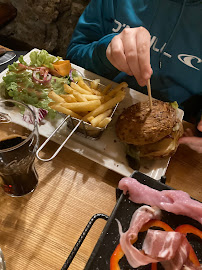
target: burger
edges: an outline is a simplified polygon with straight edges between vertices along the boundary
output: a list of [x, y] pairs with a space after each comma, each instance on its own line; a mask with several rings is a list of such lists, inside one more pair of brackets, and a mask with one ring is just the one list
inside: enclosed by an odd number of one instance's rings
[[116, 123], [116, 133], [120, 141], [124, 142], [126, 146], [127, 152], [127, 157], [131, 157], [137, 159], [143, 158], [156, 159], [172, 156], [175, 153], [178, 146], [178, 139], [182, 136], [183, 132], [183, 127], [181, 122], [177, 115], [177, 111], [176, 107], [172, 105], [172, 103], [165, 102], [158, 100], [153, 99], [152, 104], [152, 109], [150, 109], [149, 102], [139, 102], [131, 106], [126, 109], [120, 114]]

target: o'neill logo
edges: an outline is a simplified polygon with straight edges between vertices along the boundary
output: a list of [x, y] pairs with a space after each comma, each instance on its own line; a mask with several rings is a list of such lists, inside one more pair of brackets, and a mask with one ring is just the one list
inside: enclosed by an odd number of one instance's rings
[[194, 66], [193, 67], [192, 60], [194, 60], [194, 59], [198, 61], [195, 63], [201, 63], [202, 61], [199, 57], [185, 54], [179, 54], [178, 57], [179, 60], [186, 65], [197, 70], [199, 70], [199, 68], [198, 68]]

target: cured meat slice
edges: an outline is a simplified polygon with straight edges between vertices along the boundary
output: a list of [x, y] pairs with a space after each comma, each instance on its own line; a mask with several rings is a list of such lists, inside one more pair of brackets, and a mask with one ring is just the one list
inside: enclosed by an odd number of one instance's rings
[[185, 236], [186, 235], [173, 231], [166, 232], [168, 231], [153, 230], [149, 229], [145, 238], [142, 249], [148, 255], [159, 260], [165, 270], [198, 270], [202, 268], [194, 266], [193, 264], [189, 259], [190, 245]]
[[160, 210], [155, 207], [143, 206], [141, 207], [135, 211], [131, 220], [129, 229], [124, 233], [122, 232], [122, 228], [120, 222], [117, 220], [119, 226], [120, 240], [120, 244], [123, 251], [129, 263], [132, 267], [136, 268], [142, 265], [146, 265], [150, 263], [157, 262], [157, 260], [150, 257], [146, 255], [141, 251], [136, 248], [132, 245], [132, 241], [135, 240], [140, 230], [145, 223], [152, 219], [159, 219], [160, 217]]
[[158, 230], [154, 230], [150, 229], [147, 232], [145, 239], [143, 243], [143, 247], [142, 248], [145, 253], [153, 258], [158, 258], [159, 260], [163, 259], [166, 260], [170, 260], [175, 257], [175, 256], [178, 251], [178, 249], [186, 237], [185, 235], [178, 232], [170, 231], [170, 232]]
[[201, 270], [202, 268], [194, 265], [190, 260], [189, 257], [191, 249], [191, 246], [187, 239], [185, 234], [175, 231], [164, 231], [160, 230], [148, 229], [147, 233], [142, 246], [142, 250], [138, 250], [133, 244], [137, 239], [139, 231], [141, 230], [144, 224], [153, 219], [160, 219], [161, 213], [160, 209], [156, 207], [151, 207], [144, 205], [137, 209], [134, 213], [131, 220], [129, 228], [125, 233], [123, 233], [121, 223], [117, 220], [119, 228], [120, 240], [120, 244], [121, 248], [127, 259], [129, 264], [134, 268], [138, 268], [138, 267], [152, 263], [159, 262], [161, 263], [165, 270]]
[[163, 266], [165, 270], [179, 270], [183, 269], [183, 265], [187, 262], [189, 254], [190, 249], [190, 245], [187, 240], [188, 239], [184, 238], [181, 244], [178, 248], [178, 250], [175, 255], [171, 260], [165, 261], [161, 261], [161, 263]]
[[136, 179], [127, 177], [121, 179], [118, 186], [125, 194], [129, 191], [129, 199], [136, 203], [142, 203], [147, 204], [152, 206], [156, 206], [163, 210], [179, 215], [184, 215], [192, 218], [196, 220], [202, 224], [202, 203], [201, 203], [190, 198], [190, 196], [185, 192], [178, 190], [168, 190], [158, 191], [140, 183]]

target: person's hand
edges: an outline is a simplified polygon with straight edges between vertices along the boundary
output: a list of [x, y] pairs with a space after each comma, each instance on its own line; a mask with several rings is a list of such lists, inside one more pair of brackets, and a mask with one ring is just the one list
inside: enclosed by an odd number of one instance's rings
[[[179, 139], [179, 144], [185, 144], [187, 145], [192, 149], [198, 152], [198, 153], [202, 153], [202, 138], [198, 137], [195, 137], [193, 133], [190, 129], [186, 129], [186, 130], [183, 135], [184, 136]], [[197, 128], [198, 130], [202, 132], [202, 120], [201, 120], [198, 125]]]
[[135, 28], [125, 28], [121, 33], [117, 35], [113, 38], [108, 46], [106, 52], [106, 56], [113, 66], [114, 66], [119, 70], [124, 72], [131, 76], [134, 76], [140, 86], [145, 86], [150, 78], [153, 72], [150, 63], [150, 38], [151, 40], [150, 33], [143, 27], [139, 27]]

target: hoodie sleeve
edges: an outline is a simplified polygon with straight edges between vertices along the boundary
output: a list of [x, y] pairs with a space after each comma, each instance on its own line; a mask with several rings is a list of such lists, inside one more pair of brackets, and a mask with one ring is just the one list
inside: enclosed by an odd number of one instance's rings
[[81, 16], [74, 31], [71, 41], [68, 47], [66, 56], [71, 62], [83, 67], [86, 69], [105, 77], [107, 77], [112, 80], [119, 72], [108, 60], [106, 56], [106, 50], [108, 45], [116, 33], [110, 33], [106, 31], [107, 25], [108, 20], [110, 24], [110, 21], [112, 17], [111, 13], [114, 9], [112, 0], [91, 0], [91, 1]]

